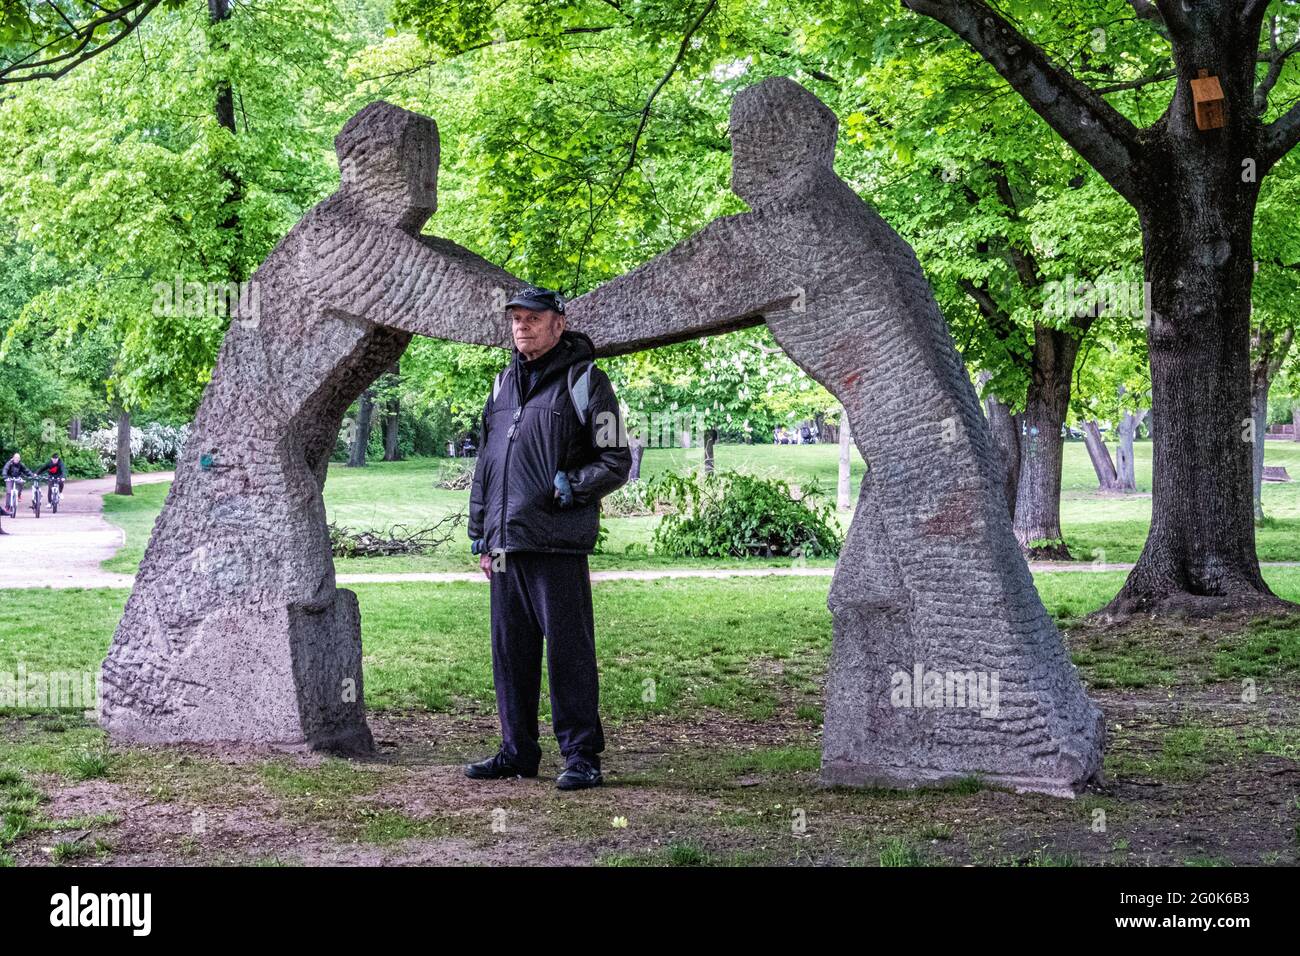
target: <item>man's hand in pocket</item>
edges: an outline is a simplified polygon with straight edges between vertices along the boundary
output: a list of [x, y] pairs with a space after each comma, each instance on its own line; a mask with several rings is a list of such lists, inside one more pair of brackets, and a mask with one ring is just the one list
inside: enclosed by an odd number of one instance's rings
[[566, 473], [558, 470], [553, 480], [554, 496], [560, 509], [566, 509], [572, 506], [573, 502], [572, 489]]

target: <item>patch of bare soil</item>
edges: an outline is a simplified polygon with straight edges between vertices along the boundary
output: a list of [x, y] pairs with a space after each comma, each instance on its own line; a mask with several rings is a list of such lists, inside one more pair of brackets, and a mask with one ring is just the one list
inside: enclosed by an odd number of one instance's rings
[[1106, 716], [1109, 739], [1106, 776], [1075, 801], [972, 788], [904, 792], [823, 788], [816, 781], [820, 728], [795, 715], [786, 701], [769, 720], [749, 720], [726, 714], [640, 720], [606, 727], [605, 787], [565, 794], [553, 786], [560, 765], [547, 727], [542, 730], [547, 756], [538, 779], [482, 782], [463, 777], [463, 763], [494, 752], [497, 729], [494, 717], [395, 711], [371, 715], [378, 755], [369, 761], [334, 760], [311, 754], [188, 747], [112, 749], [107, 778], [73, 783], [55, 774], [26, 774], [49, 800], [38, 809], [41, 820], [74, 822], [67, 830], [29, 832], [8, 848], [20, 865], [50, 864], [60, 840], [98, 845], [99, 849], [67, 861], [79, 865], [231, 864], [314, 865], [584, 865], [610, 862], [772, 864], [940, 863], [947, 864], [1296, 864], [1300, 822], [1296, 685], [1268, 685], [1255, 703], [1242, 702], [1238, 683], [1093, 691]]

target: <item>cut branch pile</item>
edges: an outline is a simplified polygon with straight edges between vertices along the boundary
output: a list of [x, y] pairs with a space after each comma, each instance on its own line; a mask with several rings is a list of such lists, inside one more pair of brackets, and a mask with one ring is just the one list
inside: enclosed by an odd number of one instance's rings
[[461, 512], [448, 515], [431, 527], [416, 529], [397, 524], [382, 530], [355, 530], [332, 523], [328, 526], [333, 556], [349, 558], [380, 557], [431, 553], [452, 540], [456, 531], [466, 521], [467, 513]]

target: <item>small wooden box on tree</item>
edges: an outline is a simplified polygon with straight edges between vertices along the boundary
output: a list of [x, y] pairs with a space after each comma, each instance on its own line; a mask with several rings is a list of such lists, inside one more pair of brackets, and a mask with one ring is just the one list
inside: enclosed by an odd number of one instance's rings
[[1210, 76], [1207, 70], [1201, 69], [1198, 77], [1190, 81], [1193, 96], [1196, 122], [1199, 130], [1207, 130], [1221, 128], [1226, 124], [1226, 102], [1219, 79], [1215, 76]]

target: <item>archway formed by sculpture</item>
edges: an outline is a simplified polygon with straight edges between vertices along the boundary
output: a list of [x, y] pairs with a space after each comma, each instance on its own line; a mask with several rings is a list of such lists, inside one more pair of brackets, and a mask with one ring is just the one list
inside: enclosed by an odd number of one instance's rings
[[[991, 442], [978, 400], [913, 251], [832, 169], [837, 119], [811, 92], [778, 77], [744, 90], [732, 106], [733, 188], [752, 211], [720, 219], [652, 261], [571, 302], [569, 325], [590, 335], [602, 355], [619, 354], [765, 322], [792, 359], [844, 403], [856, 443], [869, 467], [828, 599], [835, 627], [825, 713], [822, 781], [833, 784], [899, 786], [938, 784], [977, 774], [995, 785], [1072, 795], [1099, 771], [1104, 726], [1037, 595], [993, 475]], [[418, 234], [436, 207], [437, 132], [433, 120], [377, 102], [351, 118], [336, 140], [342, 175], [340, 190], [310, 211], [254, 275], [261, 315], [239, 314], [229, 331], [102, 672], [101, 724], [117, 739], [140, 742], [241, 740], [363, 753], [373, 746], [364, 715], [359, 614], [354, 594], [336, 588], [322, 496], [327, 461], [347, 407], [403, 350], [413, 334], [508, 347], [503, 303], [523, 282], [452, 242]]]

